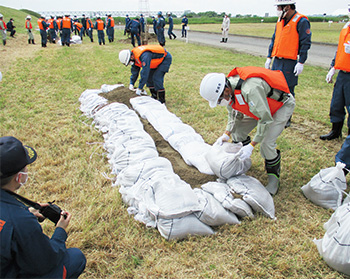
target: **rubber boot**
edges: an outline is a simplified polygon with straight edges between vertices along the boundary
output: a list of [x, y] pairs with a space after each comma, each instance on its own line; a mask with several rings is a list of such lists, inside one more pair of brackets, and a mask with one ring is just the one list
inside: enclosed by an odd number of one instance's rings
[[36, 45], [35, 44], [34, 39], [32, 39], [32, 44]]
[[3, 40], [3, 44], [5, 47], [6, 43], [6, 40]]
[[173, 35], [174, 38], [172, 39], [176, 39], [178, 37], [175, 35]]
[[344, 121], [340, 122], [334, 123], [332, 123], [332, 129], [329, 133], [325, 135], [321, 135], [320, 138], [322, 140], [332, 140], [340, 137], [341, 139], [342, 135], [342, 129]]
[[228, 38], [225, 38], [225, 43], [227, 43]]
[[[251, 141], [251, 139], [249, 135], [245, 140], [241, 141], [241, 142], [243, 145], [244, 146], [248, 145]], [[239, 143], [236, 141], [234, 141], [234, 143]]]
[[271, 195], [275, 195], [278, 191], [280, 184], [280, 171], [281, 157], [280, 152], [281, 151], [277, 150], [278, 155], [275, 159], [269, 160], [265, 160], [265, 168], [268, 175], [268, 183], [266, 187], [266, 188]]
[[220, 43], [224, 43], [225, 41], [225, 39], [223, 37], [221, 41], [220, 42]]
[[150, 88], [151, 96], [152, 98], [157, 100], [158, 98], [157, 92], [154, 87], [150, 87], [149, 90]]
[[28, 44], [31, 44], [31, 39], [28, 39]]
[[165, 91], [164, 89], [162, 90], [158, 90], [157, 94], [158, 92], [159, 101], [163, 104], [165, 104]]

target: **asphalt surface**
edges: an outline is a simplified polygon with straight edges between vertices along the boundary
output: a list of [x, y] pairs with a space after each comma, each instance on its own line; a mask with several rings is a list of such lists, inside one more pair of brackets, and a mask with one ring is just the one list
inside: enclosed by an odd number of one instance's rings
[[[213, 33], [193, 31], [189, 30], [187, 38], [181, 38], [181, 34], [180, 30], [175, 30], [175, 34], [179, 37], [176, 38], [186, 42], [226, 49], [258, 56], [266, 57], [270, 40], [265, 38], [235, 35], [229, 35], [227, 43], [220, 43], [222, 37], [220, 33]], [[307, 65], [318, 66], [329, 68], [331, 62], [334, 57], [337, 47], [336, 45], [315, 43], [312, 43], [311, 47], [308, 53], [308, 58], [306, 62]], [[163, 33], [167, 34], [167, 30]], [[169, 41], [168, 37], [165, 38]], [[259, 65], [263, 67], [265, 65]]]

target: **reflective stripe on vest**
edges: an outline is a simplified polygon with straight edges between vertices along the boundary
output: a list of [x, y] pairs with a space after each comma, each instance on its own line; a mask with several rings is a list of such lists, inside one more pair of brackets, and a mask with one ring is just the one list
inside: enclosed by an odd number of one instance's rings
[[163, 54], [164, 56], [160, 58], [152, 59], [151, 62], [150, 68], [153, 69], [157, 68], [163, 61], [167, 54], [166, 50], [161, 46], [159, 45], [143, 45], [145, 46], [140, 46], [133, 49], [132, 52], [134, 55], [135, 61], [135, 65], [139, 67], [143, 67], [142, 66], [140, 59], [141, 55], [146, 51], [149, 51], [153, 53], [159, 54]]
[[346, 53], [345, 50], [344, 43], [347, 43], [350, 39], [350, 22], [348, 22], [344, 27], [341, 32], [339, 38], [339, 40], [337, 52], [335, 63], [335, 68], [338, 69], [345, 71], [350, 72], [350, 54]]
[[39, 19], [38, 20], [38, 25], [40, 30], [44, 30], [42, 22], [45, 20], [41, 18]]
[[62, 29], [71, 29], [72, 25], [71, 24], [71, 19], [67, 17], [64, 17], [62, 20]]
[[273, 49], [271, 57], [279, 57], [296, 60], [298, 55], [299, 47], [299, 35], [297, 29], [297, 25], [299, 21], [303, 18], [307, 18], [306, 16], [296, 13], [288, 23], [284, 27], [284, 19], [280, 20], [276, 25], [275, 37]]
[[[248, 66], [246, 67], [236, 67], [229, 73], [228, 77], [239, 75], [239, 77], [243, 80], [254, 77], [261, 78], [268, 83], [271, 88], [277, 89], [281, 91], [286, 93], [290, 93], [288, 85], [282, 72], [278, 70], [276, 71], [271, 70], [259, 67]], [[231, 100], [230, 104], [232, 108], [243, 113], [244, 114], [257, 120], [259, 120], [259, 118], [250, 112], [249, 105], [245, 101], [240, 89], [234, 91], [235, 103]], [[272, 116], [282, 107], [284, 103], [268, 97], [266, 97], [270, 110]]]
[[[32, 25], [30, 20], [26, 20], [25, 28], [28, 29], [32, 29]], [[29, 22], [29, 27], [28, 25]]]

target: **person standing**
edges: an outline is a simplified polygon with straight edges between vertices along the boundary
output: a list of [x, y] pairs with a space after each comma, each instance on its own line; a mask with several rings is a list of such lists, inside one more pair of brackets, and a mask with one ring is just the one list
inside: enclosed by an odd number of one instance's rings
[[57, 36], [59, 33], [59, 37], [62, 38], [62, 30], [60, 28], [63, 17], [62, 15], [57, 15], [56, 23], [58, 27], [58, 29]]
[[[311, 37], [310, 24], [308, 18], [296, 11], [296, 0], [276, 0], [277, 14], [279, 18], [275, 28], [268, 51], [268, 55], [265, 64], [265, 68], [269, 69], [273, 57], [274, 59], [271, 69], [274, 70], [281, 70], [285, 76], [291, 93], [295, 96], [294, 88], [298, 83], [298, 77], [302, 72], [308, 55], [308, 51], [311, 46]], [[291, 123], [291, 118], [285, 126], [289, 127]]]
[[61, 38], [62, 46], [67, 45], [69, 48], [70, 44], [71, 33], [73, 30], [73, 24], [72, 19], [71, 19], [69, 14], [66, 14], [63, 18], [61, 22], [60, 30], [62, 30], [62, 36]]
[[82, 14], [81, 24], [83, 25], [83, 34], [84, 38], [87, 33], [86, 23], [86, 19], [85, 14]]
[[86, 23], [87, 33], [91, 41], [92, 43], [93, 41], [93, 24], [89, 16], [86, 16]]
[[153, 15], [152, 17], [152, 21], [154, 34], [156, 35], [157, 33], [156, 24], [157, 26], [157, 21]]
[[48, 19], [49, 28], [50, 38], [50, 42], [55, 44], [56, 42], [56, 33], [58, 29], [57, 23], [56, 20], [55, 20], [53, 15], [52, 14], [49, 20]]
[[165, 46], [165, 39], [164, 34], [165, 20], [163, 16], [161, 11], [159, 11], [158, 14], [158, 19], [156, 29], [157, 27], [157, 37], [158, 41], [161, 46]]
[[[86, 263], [86, 258], [80, 249], [76, 248], [66, 248], [66, 244], [67, 234], [66, 230], [73, 215], [66, 211], [62, 211], [54, 232], [51, 238], [44, 234], [38, 219], [44, 219], [44, 216], [37, 210], [29, 206], [29, 208], [18, 199], [15, 192], [26, 184], [28, 177], [28, 165], [34, 163], [37, 157], [37, 153], [32, 147], [24, 145], [16, 138], [10, 136], [0, 137], [0, 184], [1, 188], [0, 203], [0, 236], [1, 244], [0, 263], [1, 261], [0, 274], [0, 278], [77, 278], [84, 271]], [[42, 206], [49, 204], [40, 204]]]
[[107, 23], [107, 33], [108, 39], [110, 43], [113, 42], [114, 42], [114, 28], [115, 24], [114, 19], [111, 14], [108, 14]]
[[[170, 39], [175, 39], [176, 39], [176, 35], [173, 32], [173, 19], [170, 12], [169, 14], [168, 12], [168, 24], [169, 26], [168, 31], [168, 35]], [[172, 37], [173, 35], [173, 38]]]
[[[326, 77], [327, 84], [331, 82], [337, 68], [339, 72], [333, 89], [333, 93], [330, 108], [330, 120], [332, 124], [332, 130], [327, 134], [319, 136], [321, 140], [331, 140], [342, 137], [342, 130], [346, 114], [345, 109], [346, 108], [348, 115], [347, 123], [348, 131], [348, 135], [350, 135], [350, 66], [350, 20], [345, 25], [340, 33], [338, 47], [334, 58], [331, 63], [331, 67]], [[350, 3], [349, 5], [349, 17], [350, 15]]]
[[10, 18], [10, 19], [6, 26], [7, 26], [7, 31], [10, 32], [10, 37], [16, 38], [14, 36], [16, 32], [15, 27], [17, 27], [13, 25], [14, 20], [12, 19], [14, 18]]
[[3, 44], [5, 47], [6, 43], [6, 31], [7, 29], [6, 24], [3, 19], [3, 15], [1, 13], [0, 15], [0, 33], [2, 36]]
[[[277, 144], [276, 141], [278, 137], [282, 132], [286, 123], [293, 112], [295, 105], [294, 97], [290, 94], [288, 85], [282, 72], [269, 70], [261, 67], [251, 67], [245, 67], [235, 68], [229, 73], [227, 77], [221, 73], [211, 73], [206, 75], [202, 80], [200, 87], [200, 95], [209, 102], [210, 107], [214, 108], [218, 105], [227, 106], [229, 119], [225, 133], [216, 141], [216, 145], [228, 141], [231, 136], [234, 142], [242, 142], [243, 144], [241, 159], [251, 158], [250, 157], [256, 145], [260, 142], [260, 152], [265, 161], [265, 168], [268, 175], [268, 183], [266, 188], [272, 196], [277, 193], [280, 183], [280, 175], [281, 155], [280, 151], [276, 149]], [[249, 133], [256, 127], [256, 133], [252, 141], [250, 141]]]
[[32, 32], [32, 28], [31, 17], [30, 15], [27, 15], [25, 25], [26, 30], [27, 28], [28, 36], [28, 44], [35, 44], [34, 40], [34, 36]]
[[128, 28], [129, 24], [131, 20], [129, 17], [128, 13], [125, 18], [125, 22], [124, 35], [126, 35]]
[[135, 48], [135, 37], [136, 37], [138, 44], [139, 47], [141, 44], [140, 35], [141, 29], [140, 24], [138, 18], [134, 18], [136, 19], [131, 20], [126, 28], [130, 30], [131, 36], [131, 43]]
[[105, 35], [104, 31], [105, 27], [105, 23], [101, 18], [100, 16], [97, 16], [97, 19], [95, 23], [94, 28], [97, 30], [98, 34], [98, 39], [99, 45], [105, 45]]
[[222, 32], [222, 41], [221, 39], [220, 43], [227, 43], [229, 31], [230, 23], [230, 19], [226, 13], [225, 16], [224, 16], [221, 28]]
[[41, 40], [42, 47], [47, 47], [47, 31], [48, 25], [45, 20], [45, 16], [44, 15], [40, 15], [42, 16], [38, 19], [38, 26], [40, 30]]
[[136, 90], [136, 95], [147, 95], [143, 89], [146, 83], [150, 90], [152, 98], [159, 100], [161, 103], [165, 104], [164, 76], [169, 70], [172, 60], [171, 54], [164, 48], [158, 45], [143, 45], [130, 50], [120, 50], [119, 57], [120, 62], [126, 66], [131, 65], [131, 73], [129, 89], [134, 91], [134, 85], [136, 82], [141, 68], [141, 75], [138, 88]]
[[188, 19], [186, 15], [184, 15], [182, 19], [182, 37], [185, 37], [186, 39], [187, 35], [187, 31]]

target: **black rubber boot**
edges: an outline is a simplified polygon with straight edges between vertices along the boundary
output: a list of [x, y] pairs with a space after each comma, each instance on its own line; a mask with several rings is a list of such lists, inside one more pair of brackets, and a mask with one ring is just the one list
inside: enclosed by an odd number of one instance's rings
[[227, 43], [228, 38], [225, 38], [225, 43]]
[[28, 40], [28, 44], [31, 44], [31, 40], [29, 38]]
[[6, 40], [3, 40], [3, 44], [5, 47], [6, 43]]
[[332, 129], [329, 133], [325, 135], [321, 135], [320, 138], [322, 140], [332, 140], [340, 137], [341, 139], [342, 135], [342, 129], [344, 121], [340, 122], [334, 123], [332, 123]]
[[[244, 146], [248, 145], [251, 141], [251, 139], [249, 135], [245, 140], [241, 141], [243, 145]], [[239, 143], [237, 141], [233, 141], [235, 143]]]
[[154, 87], [150, 87], [149, 90], [150, 88], [151, 96], [152, 98], [157, 100], [158, 99], [158, 95], [157, 92]]
[[157, 94], [158, 92], [158, 98], [159, 98], [158, 100], [163, 104], [165, 104], [165, 91], [164, 89], [162, 90], [158, 90]]
[[221, 41], [220, 42], [220, 43], [224, 43], [225, 41], [225, 39], [223, 37]]
[[265, 168], [268, 175], [268, 183], [266, 187], [266, 188], [271, 195], [275, 195], [278, 191], [280, 184], [280, 171], [281, 157], [280, 152], [278, 149], [277, 152], [278, 153], [277, 157], [271, 160], [265, 160]]
[[35, 44], [34, 39], [32, 39], [32, 44]]

